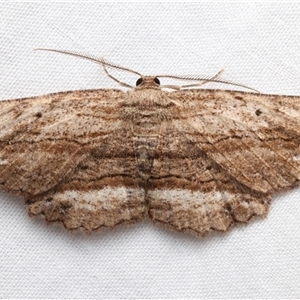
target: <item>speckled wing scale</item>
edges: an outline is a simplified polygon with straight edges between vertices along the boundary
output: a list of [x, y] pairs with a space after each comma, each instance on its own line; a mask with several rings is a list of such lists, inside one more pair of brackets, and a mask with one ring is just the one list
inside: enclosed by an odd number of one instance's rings
[[129, 91], [107, 89], [65, 92], [30, 98], [4, 101], [0, 101], [0, 188], [25, 198], [30, 216], [42, 216], [49, 222], [61, 222], [67, 229], [90, 232], [117, 225], [137, 222], [147, 216], [153, 221], [175, 230], [200, 235], [216, 230], [225, 231], [238, 222], [246, 223], [252, 216], [263, 216], [267, 214], [271, 197], [274, 193], [291, 188], [298, 184], [300, 177], [300, 97], [267, 95], [234, 91], [190, 89], [170, 92], [161, 89], [153, 77], [143, 77], [143, 84]]

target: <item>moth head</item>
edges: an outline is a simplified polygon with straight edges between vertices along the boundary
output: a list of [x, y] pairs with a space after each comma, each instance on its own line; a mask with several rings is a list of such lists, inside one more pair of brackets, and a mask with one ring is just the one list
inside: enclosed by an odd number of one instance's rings
[[144, 77], [140, 77], [136, 82], [136, 86], [138, 87], [145, 86], [149, 87], [160, 86], [160, 81], [157, 77], [151, 76], [146, 76]]

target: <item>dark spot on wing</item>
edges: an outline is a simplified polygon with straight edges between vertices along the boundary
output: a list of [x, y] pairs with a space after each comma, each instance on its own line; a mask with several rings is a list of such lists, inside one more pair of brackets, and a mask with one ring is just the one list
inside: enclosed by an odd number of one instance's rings
[[256, 115], [259, 116], [263, 113], [262, 112], [260, 109], [257, 109], [255, 112]]
[[234, 98], [238, 100], [243, 100], [243, 97], [241, 96], [235, 96]]

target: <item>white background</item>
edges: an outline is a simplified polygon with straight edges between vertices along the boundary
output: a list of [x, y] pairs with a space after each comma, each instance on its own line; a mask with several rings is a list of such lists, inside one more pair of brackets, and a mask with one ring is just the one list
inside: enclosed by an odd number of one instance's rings
[[[121, 3], [104, 4], [88, 3], [76, 4], [68, 3], [46, 4], [0, 4], [0, 64], [1, 68], [0, 99], [8, 99], [68, 90], [98, 88], [114, 88], [118, 85], [106, 77], [100, 66], [87, 61], [52, 53], [32, 51], [37, 47], [75, 50], [105, 57], [112, 61], [146, 74], [166, 73], [171, 74], [196, 74], [213, 75], [222, 68], [226, 69], [225, 78], [248, 85], [266, 93], [300, 95], [300, 4], [287, 4], [188, 3], [177, 4]], [[147, 220], [138, 224], [92, 235], [71, 234], [57, 226], [47, 226], [43, 220], [28, 218], [23, 201], [12, 195], [0, 193], [0, 297], [45, 298], [186, 298], [190, 297], [213, 298], [300, 298], [300, 191], [296, 190], [275, 197], [268, 217], [234, 229], [228, 233], [216, 234], [203, 238], [196, 238], [168, 231], [154, 226]]]

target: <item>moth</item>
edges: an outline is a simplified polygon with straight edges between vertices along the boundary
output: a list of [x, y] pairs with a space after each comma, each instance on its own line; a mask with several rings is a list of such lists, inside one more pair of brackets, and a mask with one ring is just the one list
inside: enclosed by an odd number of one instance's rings
[[[0, 101], [0, 190], [18, 195], [25, 199], [29, 215], [42, 217], [49, 223], [59, 223], [69, 230], [78, 230], [89, 233], [121, 224], [133, 224], [147, 217], [155, 223], [177, 231], [202, 236], [213, 231], [225, 231], [238, 223], [247, 223], [253, 216], [266, 216], [273, 194], [290, 189], [299, 184], [300, 173], [300, 96], [268, 95], [254, 92], [208, 89], [199, 89], [200, 85], [210, 81], [225, 82], [218, 79], [219, 74], [211, 78], [184, 78], [176, 76], [144, 76], [137, 72], [111, 63], [105, 60], [86, 56], [73, 52], [50, 50], [89, 59], [101, 64], [109, 77], [130, 89], [126, 91], [117, 89], [104, 89], [61, 92], [36, 97]], [[139, 76], [136, 87], [120, 82], [107, 71], [112, 68], [130, 72]], [[160, 86], [160, 77], [199, 80], [196, 84], [181, 86]]]

